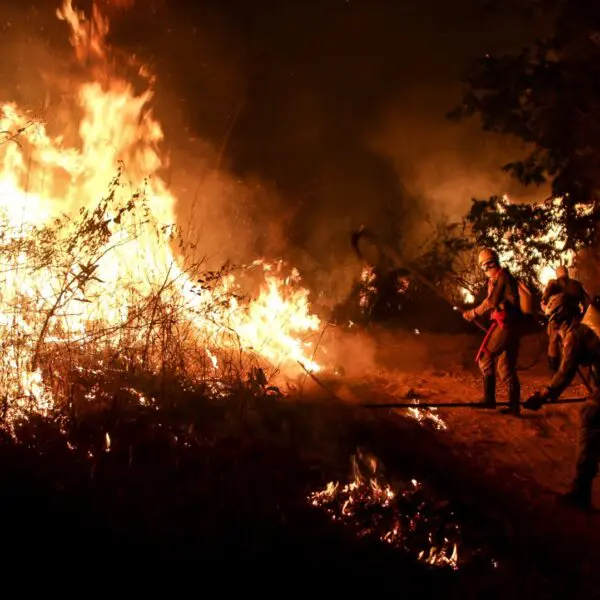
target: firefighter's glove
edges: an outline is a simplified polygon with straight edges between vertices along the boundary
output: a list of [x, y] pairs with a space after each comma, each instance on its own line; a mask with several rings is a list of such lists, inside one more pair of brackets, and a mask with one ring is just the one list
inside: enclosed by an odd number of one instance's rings
[[544, 405], [548, 403], [549, 399], [546, 392], [541, 392], [537, 391], [529, 397], [523, 404], [524, 408], [535, 411], [540, 410]]
[[476, 316], [474, 310], [468, 310], [464, 312], [463, 313], [463, 318], [466, 320], [471, 322], [471, 321], [475, 320]]

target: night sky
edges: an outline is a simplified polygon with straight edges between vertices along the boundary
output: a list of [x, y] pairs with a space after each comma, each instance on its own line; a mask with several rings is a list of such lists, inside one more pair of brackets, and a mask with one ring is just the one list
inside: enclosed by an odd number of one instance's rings
[[[490, 8], [485, 0], [422, 0], [418, 2], [383, 0], [239, 0], [187, 1], [139, 0], [132, 9], [113, 13], [111, 42], [123, 52], [135, 52], [149, 62], [158, 75], [156, 106], [167, 136], [166, 147], [173, 155], [168, 178], [180, 195], [183, 209], [207, 182], [206, 169], [219, 166], [237, 192], [220, 206], [229, 223], [230, 237], [210, 242], [248, 252], [281, 252], [300, 262], [301, 268], [327, 271], [349, 259], [348, 232], [362, 222], [414, 245], [408, 231], [419, 232], [425, 214], [446, 212], [457, 218], [468, 206], [471, 198], [506, 192], [519, 196], [523, 192], [499, 170], [521, 147], [514, 140], [482, 134], [476, 122], [456, 126], [444, 118], [460, 99], [460, 77], [470, 60], [485, 53], [517, 49], [536, 35], [534, 23], [513, 11]], [[48, 68], [69, 56], [66, 27], [54, 17], [55, 2], [36, 2], [36, 8], [13, 1], [3, 3], [4, 25], [1, 39], [15, 61], [2, 67], [7, 95], [34, 104], [40, 91], [34, 74], [43, 63]]]

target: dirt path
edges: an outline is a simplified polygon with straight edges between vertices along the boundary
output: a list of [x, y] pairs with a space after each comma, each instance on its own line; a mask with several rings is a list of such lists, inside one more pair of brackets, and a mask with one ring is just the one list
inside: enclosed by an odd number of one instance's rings
[[[401, 414], [422, 418], [425, 426], [439, 427], [436, 417], [446, 426], [444, 434], [454, 446], [476, 463], [485, 472], [491, 475], [510, 470], [515, 479], [532, 480], [556, 494], [566, 490], [572, 478], [579, 405], [560, 405], [535, 413], [525, 410], [520, 418], [505, 416], [498, 411], [467, 409], [442, 409], [418, 412], [403, 410], [395, 411]], [[396, 375], [397, 379], [387, 383], [388, 392], [382, 395], [398, 399], [413, 395], [425, 402], [475, 402], [481, 399], [481, 382], [477, 375], [469, 373], [455, 373], [441, 374], [433, 372], [426, 372], [419, 376]], [[547, 380], [543, 374], [533, 375], [529, 374], [523, 382], [523, 397], [542, 387]], [[585, 396], [585, 388], [580, 385], [569, 389], [569, 397]], [[600, 487], [596, 491], [596, 500], [600, 502]]]
[[[471, 409], [435, 409], [428, 411], [396, 410], [396, 414], [422, 419], [425, 427], [442, 428], [444, 438], [488, 473], [510, 470], [516, 479], [533, 480], [555, 494], [567, 490], [573, 474], [579, 404], [548, 407], [539, 412], [523, 411], [521, 418], [506, 417], [498, 411]], [[416, 336], [381, 333], [373, 338], [368, 349], [372, 363], [361, 367], [344, 380], [337, 382], [336, 389], [341, 397], [353, 403], [409, 402], [414, 398], [418, 402], [478, 402], [482, 398], [481, 379], [473, 360], [479, 339], [459, 336]], [[533, 368], [520, 372], [523, 400], [549, 381], [545, 354], [536, 339], [528, 338], [523, 345], [520, 362], [527, 365], [540, 358]], [[586, 396], [585, 386], [577, 382], [564, 393], [565, 398]], [[498, 385], [498, 401], [505, 401], [505, 391]], [[600, 484], [596, 490], [595, 498], [600, 507]]]
[[[586, 515], [556, 505], [557, 496], [567, 490], [573, 476], [579, 404], [548, 407], [539, 412], [524, 411], [520, 419], [504, 415], [497, 411], [470, 409], [440, 409], [425, 413], [405, 409], [381, 411], [400, 419], [419, 418], [424, 428], [435, 430], [436, 438], [471, 471], [467, 478], [479, 479], [489, 491], [489, 509], [502, 512], [530, 534], [539, 536], [542, 546], [555, 546], [557, 550], [573, 554], [574, 547], [583, 553], [574, 563], [585, 571], [600, 559], [600, 511]], [[481, 380], [473, 362], [479, 338], [470, 338], [381, 333], [365, 342], [370, 364], [364, 362], [347, 379], [336, 386], [336, 394], [352, 403], [405, 402], [414, 397], [423, 402], [475, 402], [481, 400]], [[530, 338], [525, 342], [520, 362], [529, 365], [538, 355], [540, 359], [533, 368], [520, 373], [523, 399], [547, 383], [549, 376], [544, 349], [536, 339]], [[578, 383], [566, 391], [564, 397], [585, 396], [586, 389]], [[600, 481], [595, 485], [594, 502], [600, 509]], [[504, 400], [504, 391], [500, 388], [498, 400]]]

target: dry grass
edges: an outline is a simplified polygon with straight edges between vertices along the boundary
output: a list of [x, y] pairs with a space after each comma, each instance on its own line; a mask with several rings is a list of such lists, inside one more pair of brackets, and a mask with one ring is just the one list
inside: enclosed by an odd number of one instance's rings
[[[143, 191], [124, 195], [119, 173], [112, 183], [106, 198], [75, 216], [63, 216], [43, 225], [13, 223], [6, 214], [0, 228], [0, 265], [6, 283], [0, 305], [2, 320], [0, 327], [0, 387], [4, 421], [10, 423], [37, 410], [47, 411], [52, 404], [60, 411], [69, 406], [74, 411], [81, 400], [96, 402], [97, 379], [103, 379], [101, 395], [113, 395], [121, 388], [133, 389], [139, 398], [165, 400], [171, 385], [219, 395], [229, 388], [247, 385], [265, 389], [278, 368], [261, 358], [262, 349], [243, 346], [236, 329], [236, 319], [244, 310], [244, 290], [231, 282], [234, 273], [254, 285], [261, 279], [254, 265], [238, 267], [227, 265], [215, 272], [207, 270], [204, 259], [196, 257], [196, 245], [185, 239], [177, 229], [154, 222]], [[115, 279], [106, 264], [125, 270]], [[255, 378], [259, 371], [267, 376], [262, 384]], [[135, 388], [132, 382], [141, 382], [142, 388]]]

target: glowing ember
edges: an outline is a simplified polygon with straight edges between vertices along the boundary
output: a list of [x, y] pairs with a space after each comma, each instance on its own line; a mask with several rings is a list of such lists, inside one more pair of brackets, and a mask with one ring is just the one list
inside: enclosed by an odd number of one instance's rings
[[[119, 351], [120, 363], [158, 373], [167, 359], [187, 373], [202, 370], [207, 356], [212, 374], [245, 372], [247, 360], [265, 360], [279, 371], [294, 375], [305, 369], [317, 371], [319, 366], [312, 358], [315, 351], [307, 337], [320, 329], [320, 320], [309, 311], [308, 292], [301, 287], [297, 271], [287, 275], [282, 264], [259, 261], [252, 266], [252, 279], [260, 287], [254, 299], [245, 299], [232, 270], [198, 282], [202, 270], [184, 256], [186, 248], [174, 225], [176, 201], [159, 175], [163, 162], [158, 146], [164, 135], [150, 108], [153, 79], [142, 66], [139, 73], [148, 80], [148, 89], [137, 96], [131, 84], [111, 73], [110, 50], [104, 41], [110, 24], [94, 4], [91, 22], [74, 9], [70, 0], [66, 0], [57, 15], [71, 27], [70, 39], [79, 60], [91, 64], [96, 77], [76, 87], [79, 141], [68, 144], [62, 135], [52, 135], [41, 121], [10, 102], [0, 106], [0, 129], [7, 133], [1, 141], [0, 190], [0, 258], [4, 277], [0, 302], [0, 388], [7, 401], [9, 421], [33, 406], [43, 412], [51, 409], [56, 398], [54, 381], [49, 377], [53, 355], [70, 345], [69, 361], [94, 354], [99, 359]], [[178, 240], [182, 251], [175, 257], [173, 247]]]
[[358, 537], [374, 537], [414, 556], [418, 560], [436, 566], [447, 566], [458, 569], [458, 548], [460, 529], [454, 522], [453, 513], [433, 509], [445, 508], [445, 504], [433, 503], [425, 488], [415, 480], [403, 490], [396, 492], [377, 477], [378, 461], [373, 457], [358, 453], [352, 457], [353, 480], [344, 486], [330, 481], [323, 490], [312, 493], [308, 499], [313, 506], [323, 508], [333, 521], [342, 523], [354, 530]]
[[431, 423], [436, 430], [447, 430], [447, 425], [437, 411], [437, 408], [430, 408], [426, 409], [418, 408], [419, 401], [415, 399], [413, 402], [416, 407], [407, 409], [409, 415], [421, 424], [425, 424], [427, 422]]
[[361, 273], [361, 280], [362, 284], [359, 296], [359, 304], [363, 312], [367, 311], [368, 308], [377, 294], [377, 290], [375, 284], [376, 275], [373, 267], [364, 267]]
[[468, 290], [465, 288], [460, 288], [460, 292], [463, 300], [465, 304], [472, 304], [475, 302], [475, 298], [473, 294]]

